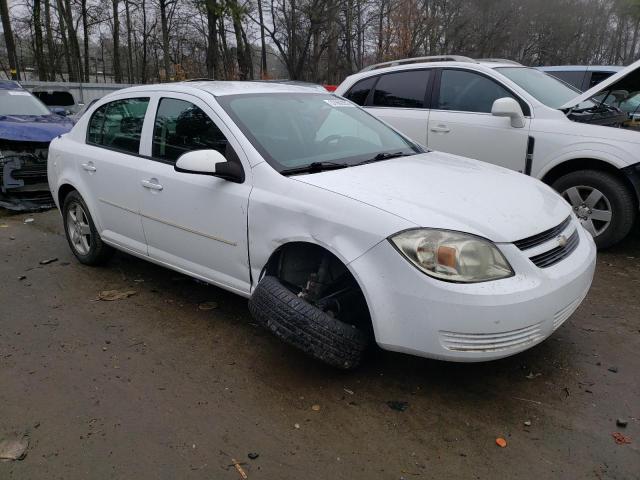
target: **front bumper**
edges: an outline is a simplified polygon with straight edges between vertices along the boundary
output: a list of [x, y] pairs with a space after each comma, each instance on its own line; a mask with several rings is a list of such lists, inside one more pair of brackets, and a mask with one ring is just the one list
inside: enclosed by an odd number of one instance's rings
[[595, 267], [596, 249], [592, 237], [573, 219], [572, 223], [577, 229], [580, 239], [578, 246], [571, 254], [551, 267], [537, 268], [525, 253], [512, 244], [499, 244], [500, 248], [516, 273], [513, 277], [496, 281], [472, 284], [459, 284], [440, 281], [426, 275], [415, 268], [394, 249], [388, 241], [384, 241], [350, 264], [351, 269], [364, 291], [370, 311], [377, 343], [385, 349], [438, 359], [467, 362], [497, 359], [526, 350], [547, 338], [574, 312], [586, 295], [591, 284]]

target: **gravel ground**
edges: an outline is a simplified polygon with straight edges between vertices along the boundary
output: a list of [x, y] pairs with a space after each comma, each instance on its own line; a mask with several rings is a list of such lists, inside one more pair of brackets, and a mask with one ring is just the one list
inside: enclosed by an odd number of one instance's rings
[[[30, 436], [25, 459], [0, 464], [0, 479], [243, 479], [233, 464], [236, 460], [249, 479], [383, 479], [488, 478], [638, 479], [640, 470], [640, 233], [619, 247], [600, 255], [593, 290], [578, 311], [547, 341], [516, 357], [483, 364], [453, 364], [376, 351], [358, 371], [348, 373], [332, 370], [290, 349], [252, 323], [243, 298], [123, 254], [117, 254], [107, 267], [91, 268], [77, 264], [66, 245], [58, 212], [0, 217], [0, 441], [15, 431]], [[130, 298], [109, 302], [96, 300], [101, 291], [136, 291]], [[632, 441], [619, 446], [611, 435], [619, 431]], [[390, 408], [389, 402], [407, 402], [405, 411]], [[507, 440], [507, 448], [496, 446], [498, 436]], [[625, 428], [616, 425], [617, 417], [629, 421]], [[40, 261], [57, 257], [56, 261], [43, 266]]]

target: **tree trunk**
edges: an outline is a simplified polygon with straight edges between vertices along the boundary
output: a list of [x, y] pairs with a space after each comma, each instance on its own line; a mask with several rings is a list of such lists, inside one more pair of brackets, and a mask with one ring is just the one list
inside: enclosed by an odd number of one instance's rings
[[207, 61], [207, 74], [210, 79], [216, 79], [220, 78], [219, 70], [220, 64], [219, 57], [218, 36], [217, 25], [219, 14], [218, 6], [216, 0], [206, 0], [206, 8], [208, 28]]
[[141, 6], [142, 12], [142, 25], [143, 29], [142, 36], [142, 63], [141, 67], [140, 76], [141, 83], [145, 84], [147, 81], [147, 72], [148, 50], [148, 38], [149, 34], [147, 31], [146, 1], [147, 0], [142, 0]]
[[113, 10], [113, 65], [112, 65], [114, 81], [116, 83], [122, 83], [122, 74], [120, 60], [120, 38], [119, 40], [120, 32], [119, 16], [118, 14], [119, 0], [112, 0]]
[[76, 81], [75, 62], [72, 61], [67, 34], [67, 28], [65, 19], [64, 8], [61, 0], [57, 0], [58, 14], [58, 21], [60, 29], [60, 33], [63, 46], [63, 52], [67, 69], [67, 79], [62, 79], [66, 81]]
[[84, 76], [86, 81], [89, 82], [90, 80], [90, 66], [89, 43], [89, 31], [88, 27], [87, 4], [87, 0], [81, 0], [81, 12], [83, 28], [83, 39], [84, 61]]
[[49, 81], [56, 81], [56, 72], [58, 71], [56, 68], [56, 59], [54, 43], [53, 38], [53, 33], [51, 25], [51, 19], [50, 4], [49, 0], [44, 0], [45, 29], [47, 49], [47, 55], [48, 63], [50, 68], [49, 75]]
[[126, 25], [127, 29], [127, 70], [128, 83], [130, 84], [134, 83], [133, 72], [133, 57], [132, 34], [132, 27], [130, 11], [130, 0], [125, 0]]
[[44, 50], [41, 19], [41, 0], [34, 0], [33, 18], [34, 30], [35, 52], [35, 57], [38, 74], [38, 79], [41, 81], [48, 81], [47, 63], [44, 57]]
[[260, 24], [261, 46], [261, 57], [260, 78], [264, 79], [268, 78], [268, 73], [266, 53], [265, 32], [263, 14], [262, 5], [262, 1], [258, 0], [259, 20]]
[[169, 52], [169, 33], [168, 29], [167, 6], [167, 0], [159, 0], [160, 13], [161, 21], [162, 39], [163, 53], [163, 65], [165, 72], [165, 81], [169, 81], [172, 77], [171, 72], [171, 68]]
[[12, 31], [7, 0], [0, 0], [0, 17], [1, 17], [4, 34], [6, 47], [8, 55], [9, 67], [12, 80], [20, 80], [20, 75], [17, 58], [16, 50], [13, 33]]

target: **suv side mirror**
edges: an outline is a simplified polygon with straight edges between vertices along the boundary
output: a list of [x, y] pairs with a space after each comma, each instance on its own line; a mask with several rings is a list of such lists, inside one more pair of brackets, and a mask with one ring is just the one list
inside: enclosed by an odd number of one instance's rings
[[522, 128], [525, 126], [524, 119], [524, 115], [520, 104], [512, 98], [508, 97], [500, 98], [494, 101], [491, 112], [493, 116], [509, 117], [511, 121], [511, 126], [515, 128]]
[[209, 150], [199, 150], [187, 152], [179, 157], [174, 167], [177, 172], [193, 174], [209, 175], [221, 178], [236, 183], [240, 183], [244, 182], [244, 171], [239, 161], [228, 161], [221, 153], [216, 150], [211, 149]]
[[67, 116], [67, 110], [63, 107], [50, 107], [49, 110], [53, 113], [62, 116]]

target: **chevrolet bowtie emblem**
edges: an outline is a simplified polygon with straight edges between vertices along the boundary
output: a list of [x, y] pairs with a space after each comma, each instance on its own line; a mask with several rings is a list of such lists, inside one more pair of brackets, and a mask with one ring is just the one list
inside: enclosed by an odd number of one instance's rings
[[562, 247], [566, 246], [567, 242], [567, 240], [566, 236], [562, 235], [561, 235], [557, 237], [558, 244], [561, 248]]

